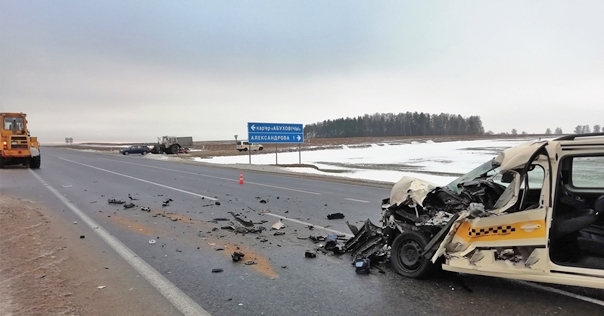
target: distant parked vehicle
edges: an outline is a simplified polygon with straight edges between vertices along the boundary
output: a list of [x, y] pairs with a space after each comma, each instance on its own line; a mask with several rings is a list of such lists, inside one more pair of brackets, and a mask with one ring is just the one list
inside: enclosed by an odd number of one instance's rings
[[263, 146], [261, 144], [251, 143], [251, 144], [247, 141], [237, 141], [236, 148], [239, 151], [249, 151], [247, 150], [255, 151], [259, 151], [263, 150]]
[[134, 154], [138, 154], [145, 155], [151, 151], [149, 147], [145, 145], [136, 145], [120, 150], [120, 153], [124, 155]]
[[193, 146], [193, 141], [192, 137], [161, 136], [163, 137], [158, 137], [158, 141], [156, 145], [150, 150], [151, 153], [156, 154], [171, 154], [188, 153], [189, 149], [183, 146]]

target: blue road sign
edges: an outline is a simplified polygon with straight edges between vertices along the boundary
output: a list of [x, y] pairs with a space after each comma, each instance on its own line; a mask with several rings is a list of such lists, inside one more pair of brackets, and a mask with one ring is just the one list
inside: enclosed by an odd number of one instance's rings
[[261, 142], [266, 143], [304, 143], [304, 129], [302, 124], [272, 123], [266, 123], [248, 122], [248, 141], [251, 143], [257, 143]]

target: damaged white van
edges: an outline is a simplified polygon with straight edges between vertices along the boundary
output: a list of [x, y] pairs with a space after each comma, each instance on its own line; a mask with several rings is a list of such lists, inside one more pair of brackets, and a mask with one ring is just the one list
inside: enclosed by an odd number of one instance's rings
[[442, 188], [415, 178], [404, 178], [393, 186], [389, 199], [383, 199], [382, 212], [383, 227], [378, 227], [367, 221], [361, 229], [356, 229], [355, 236], [346, 243], [344, 250], [352, 253], [353, 257], [369, 257], [390, 248], [390, 261], [398, 273], [413, 278], [429, 277], [434, 266], [441, 266], [445, 270], [463, 273], [596, 288], [604, 288], [604, 133], [570, 135], [551, 140], [526, 143], [503, 151], [496, 157]]

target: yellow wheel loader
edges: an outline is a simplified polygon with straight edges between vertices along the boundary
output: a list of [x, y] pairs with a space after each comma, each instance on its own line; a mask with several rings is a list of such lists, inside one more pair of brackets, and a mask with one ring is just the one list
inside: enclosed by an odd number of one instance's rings
[[1, 124], [0, 129], [0, 168], [4, 168], [4, 166], [21, 164], [26, 167], [34, 169], [40, 168], [41, 162], [41, 158], [39, 144], [36, 137], [31, 137], [27, 125], [26, 113], [0, 113]]

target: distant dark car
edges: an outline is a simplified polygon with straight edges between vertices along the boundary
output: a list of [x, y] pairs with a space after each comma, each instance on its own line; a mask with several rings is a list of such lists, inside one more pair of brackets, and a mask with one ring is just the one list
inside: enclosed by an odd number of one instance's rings
[[135, 154], [140, 154], [144, 155], [150, 152], [151, 150], [148, 146], [144, 145], [134, 145], [136, 146], [131, 146], [127, 148], [120, 150], [120, 153], [124, 155]]

